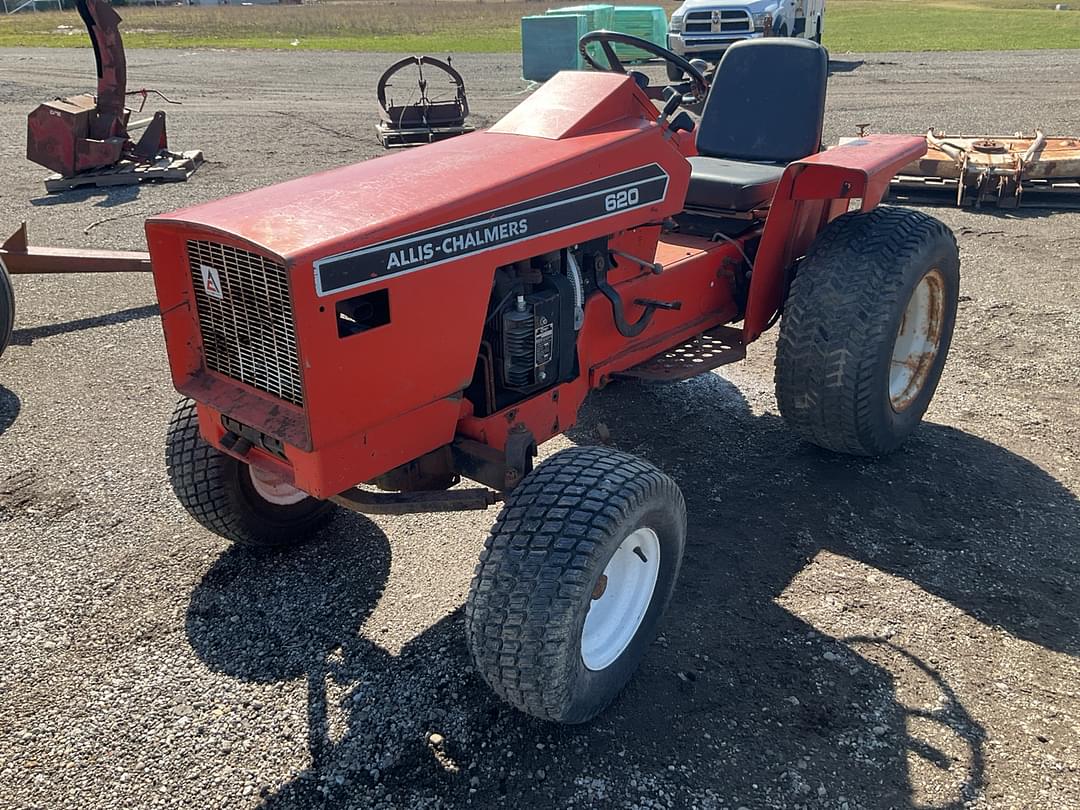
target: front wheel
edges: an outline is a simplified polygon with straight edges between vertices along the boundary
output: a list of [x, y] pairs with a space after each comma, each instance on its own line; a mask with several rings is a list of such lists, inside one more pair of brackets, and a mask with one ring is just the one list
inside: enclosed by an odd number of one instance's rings
[[920, 424], [939, 382], [951, 343], [959, 296], [959, 258], [954, 236], [943, 223], [920, 212], [881, 206], [871, 212], [843, 215], [824, 229], [797, 270], [784, 309], [777, 349], [775, 382], [779, 409], [786, 422], [804, 439], [829, 450], [858, 455], [882, 455], [898, 447]]
[[209, 445], [200, 435], [195, 404], [191, 399], [181, 398], [175, 409], [166, 435], [166, 464], [171, 484], [178, 499], [191, 516], [207, 529], [239, 545], [257, 548], [281, 548], [299, 545], [309, 539], [329, 521], [337, 507], [332, 503], [316, 499], [270, 474], [234, 459]]
[[1, 260], [0, 262], [0, 356], [2, 356], [10, 342], [13, 330], [15, 311], [15, 303], [14, 292], [10, 277]]
[[627, 454], [605, 448], [578, 447], [562, 451], [539, 466], [515, 489], [498, 517], [484, 546], [466, 605], [466, 637], [479, 672], [498, 695], [517, 708], [540, 719], [578, 724], [592, 719], [610, 703], [627, 683], [654, 637], [678, 575], [685, 543], [686, 508], [676, 483], [648, 463]]

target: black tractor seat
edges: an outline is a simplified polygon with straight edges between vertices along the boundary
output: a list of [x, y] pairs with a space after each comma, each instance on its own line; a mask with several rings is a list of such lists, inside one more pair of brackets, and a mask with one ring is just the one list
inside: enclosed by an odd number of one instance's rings
[[785, 169], [784, 165], [745, 162], [711, 157], [690, 157], [691, 177], [685, 205], [689, 207], [710, 209], [715, 208], [743, 211], [749, 211], [769, 202]]
[[697, 133], [698, 156], [690, 158], [691, 176], [686, 201], [687, 209], [746, 212], [769, 204], [787, 164], [820, 151], [828, 71], [827, 50], [809, 40], [777, 39], [742, 40], [727, 49], [714, 75]]

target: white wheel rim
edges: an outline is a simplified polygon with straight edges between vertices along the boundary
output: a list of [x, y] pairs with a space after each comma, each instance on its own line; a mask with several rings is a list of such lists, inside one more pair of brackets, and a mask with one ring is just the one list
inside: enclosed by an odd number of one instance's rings
[[251, 482], [256, 493], [263, 499], [272, 504], [283, 506], [295, 505], [308, 497], [306, 493], [288, 483], [274, 473], [249, 465], [248, 469]]
[[894, 411], [901, 412], [913, 403], [923, 389], [932, 369], [940, 348], [945, 306], [944, 280], [940, 271], [934, 268], [922, 278], [910, 297], [897, 333], [890, 364], [889, 387], [890, 400]]
[[605, 568], [597, 585], [583, 627], [581, 641], [581, 654], [584, 665], [590, 670], [597, 671], [605, 669], [618, 659], [633, 639], [644, 618], [653, 597], [660, 567], [660, 545], [658, 536], [651, 528], [642, 527], [627, 536], [619, 546]]

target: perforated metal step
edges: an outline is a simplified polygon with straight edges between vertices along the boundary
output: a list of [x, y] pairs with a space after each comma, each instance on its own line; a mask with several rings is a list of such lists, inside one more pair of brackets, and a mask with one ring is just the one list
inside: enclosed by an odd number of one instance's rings
[[742, 341], [742, 330], [724, 325], [708, 331], [645, 362], [614, 376], [652, 381], [675, 381], [688, 379], [726, 364], [739, 361], [745, 357], [745, 347]]

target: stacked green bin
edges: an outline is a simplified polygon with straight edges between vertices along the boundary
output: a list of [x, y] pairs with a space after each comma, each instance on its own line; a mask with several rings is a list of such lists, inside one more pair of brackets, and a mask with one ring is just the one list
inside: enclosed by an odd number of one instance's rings
[[[598, 30], [614, 30], [614, 12], [615, 6], [603, 4], [590, 4], [553, 9], [546, 11], [547, 15], [584, 15], [586, 19], [585, 33]], [[600, 65], [606, 65], [606, 61], [599, 46], [594, 43], [589, 49], [590, 54]], [[577, 44], [575, 40], [575, 48]]]
[[[664, 8], [656, 6], [616, 6], [613, 10], [613, 18], [612, 29], [618, 32], [635, 36], [666, 48], [666, 37], [668, 23]], [[630, 46], [614, 43], [614, 51], [621, 60], [629, 62], [645, 60], [651, 58], [650, 54]]]
[[528, 16], [521, 18], [522, 60], [522, 77], [530, 81], [546, 81], [562, 70], [581, 70], [584, 65], [578, 49], [579, 38], [590, 30], [587, 16], [583, 14], [554, 14], [550, 12], [546, 15]]

